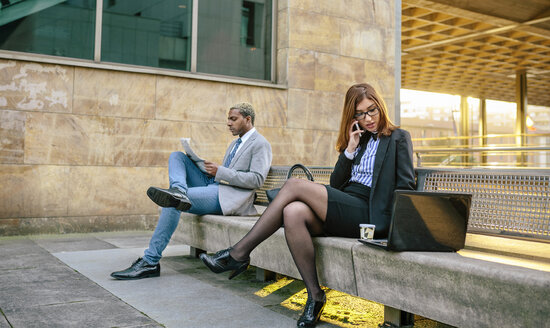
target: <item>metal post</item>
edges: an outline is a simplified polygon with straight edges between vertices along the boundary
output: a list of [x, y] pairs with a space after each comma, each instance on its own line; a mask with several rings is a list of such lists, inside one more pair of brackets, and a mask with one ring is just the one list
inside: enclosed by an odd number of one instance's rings
[[102, 20], [103, 4], [103, 0], [96, 0], [96, 14], [95, 25], [94, 48], [94, 61], [96, 62], [100, 62], [101, 60], [101, 49], [102, 27]]
[[393, 120], [395, 124], [400, 125], [401, 123], [401, 117], [400, 113], [401, 105], [400, 101], [401, 79], [401, 21], [402, 9], [401, 0], [395, 0], [394, 3], [395, 8], [394, 11], [395, 37], [394, 35], [395, 48], [394, 63], [395, 67], [394, 76], [394, 99], [395, 99]]
[[[470, 121], [469, 116], [469, 111], [468, 104], [466, 96], [461, 96], [460, 109], [460, 135], [465, 138], [462, 139], [461, 144], [464, 148], [468, 148], [470, 144], [469, 139], [470, 132], [469, 125]], [[469, 154], [468, 153], [461, 154], [462, 163], [467, 164], [471, 161]]]
[[198, 28], [198, 12], [199, 0], [192, 0], [192, 18], [191, 25], [192, 23], [191, 34], [191, 58], [190, 71], [194, 73], [197, 71], [197, 50], [198, 44], [197, 46]]
[[[479, 134], [481, 138], [481, 141], [480, 146], [483, 147], [487, 146], [487, 122], [486, 105], [486, 101], [485, 97], [480, 99], [479, 118]], [[482, 152], [481, 159], [482, 164], [485, 165], [487, 164], [487, 156], [485, 152]]]
[[[526, 124], [527, 98], [527, 75], [526, 70], [517, 70], [516, 73], [516, 99], [517, 109], [515, 130], [516, 138], [516, 146], [521, 147], [525, 145], [525, 140], [524, 135], [526, 131]], [[517, 165], [522, 166], [526, 163], [524, 153], [521, 152], [517, 157]]]
[[278, 0], [272, 0], [272, 7], [271, 38], [271, 78], [271, 83], [277, 83], [277, 59], [276, 61], [277, 55], [277, 38], [278, 16]]
[[410, 313], [385, 305], [384, 308], [384, 326], [382, 327], [414, 327], [414, 315]]

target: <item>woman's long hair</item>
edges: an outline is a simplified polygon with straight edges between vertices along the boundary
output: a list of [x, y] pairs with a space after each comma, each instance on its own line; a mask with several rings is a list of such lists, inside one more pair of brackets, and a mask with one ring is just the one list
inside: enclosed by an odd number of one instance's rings
[[379, 135], [390, 136], [393, 130], [397, 129], [399, 127], [392, 123], [388, 115], [387, 108], [383, 99], [372, 86], [366, 83], [362, 83], [351, 86], [346, 93], [338, 137], [336, 145], [336, 151], [341, 152], [345, 150], [349, 141], [349, 129], [351, 121], [354, 119], [355, 111], [358, 104], [366, 98], [372, 100], [378, 108], [380, 117], [377, 129]]

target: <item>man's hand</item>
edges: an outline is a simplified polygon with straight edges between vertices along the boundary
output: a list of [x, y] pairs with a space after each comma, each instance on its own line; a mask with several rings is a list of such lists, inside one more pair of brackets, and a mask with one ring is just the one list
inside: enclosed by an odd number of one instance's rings
[[209, 175], [213, 176], [217, 176], [216, 175], [218, 168], [218, 164], [206, 160], [204, 161], [205, 167], [205, 169]]

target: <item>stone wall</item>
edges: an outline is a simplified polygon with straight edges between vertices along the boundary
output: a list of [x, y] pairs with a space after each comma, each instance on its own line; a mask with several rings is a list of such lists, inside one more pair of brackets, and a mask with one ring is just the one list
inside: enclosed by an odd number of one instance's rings
[[249, 100], [257, 111], [256, 128], [273, 144], [273, 165], [285, 165], [299, 162], [309, 165], [333, 165], [338, 155], [334, 149], [345, 90], [354, 83], [366, 81], [373, 84], [387, 100], [390, 110], [394, 105], [395, 59], [395, 10], [393, 1], [325, 0], [280, 1], [278, 3], [277, 82], [287, 88], [275, 88], [133, 72], [0, 58], [0, 209], [0, 235], [67, 232], [84, 232], [129, 229], [153, 229], [159, 210], [146, 196], [145, 191], [149, 185], [167, 187], [167, 158], [172, 151], [181, 149], [179, 137], [192, 137], [192, 146], [205, 158], [221, 163], [225, 149], [233, 138], [226, 127], [227, 110], [232, 104]]

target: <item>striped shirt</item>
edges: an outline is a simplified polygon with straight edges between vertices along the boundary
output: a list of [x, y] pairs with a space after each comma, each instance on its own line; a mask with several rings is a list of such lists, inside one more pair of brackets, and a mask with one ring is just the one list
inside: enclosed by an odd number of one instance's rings
[[[352, 170], [350, 182], [356, 182], [371, 187], [375, 160], [375, 157], [380, 140], [378, 137], [377, 139], [371, 138], [368, 142], [366, 146], [367, 147], [364, 153], [359, 164], [353, 165]], [[358, 153], [359, 149], [357, 149], [354, 155]]]

